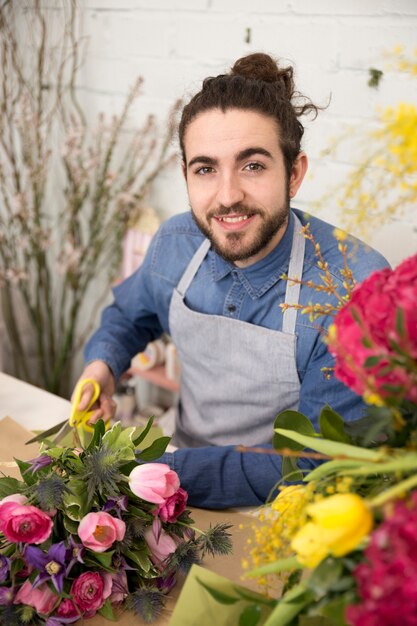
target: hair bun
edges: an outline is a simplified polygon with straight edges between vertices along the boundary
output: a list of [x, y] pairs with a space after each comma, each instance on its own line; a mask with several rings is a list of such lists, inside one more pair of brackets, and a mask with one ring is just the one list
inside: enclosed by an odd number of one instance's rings
[[291, 99], [294, 93], [293, 71], [293, 67], [280, 68], [275, 60], [267, 54], [263, 53], [253, 53], [237, 60], [231, 69], [231, 75], [239, 75], [249, 79], [260, 80], [270, 83], [281, 83], [288, 98]]

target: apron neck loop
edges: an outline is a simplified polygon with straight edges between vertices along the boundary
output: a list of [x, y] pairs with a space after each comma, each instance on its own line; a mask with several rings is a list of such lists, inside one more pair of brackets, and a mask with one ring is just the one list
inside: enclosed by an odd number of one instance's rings
[[[302, 225], [298, 217], [294, 213], [294, 222], [293, 241], [288, 271], [288, 279], [295, 278], [302, 279], [304, 261], [305, 245], [305, 238], [301, 232]], [[297, 309], [293, 308], [289, 308], [283, 314], [283, 319], [282, 332], [290, 334], [294, 334], [295, 330], [297, 314]], [[302, 286], [298, 283], [292, 283], [291, 280], [287, 280], [285, 303], [295, 305], [299, 303], [300, 287]]]

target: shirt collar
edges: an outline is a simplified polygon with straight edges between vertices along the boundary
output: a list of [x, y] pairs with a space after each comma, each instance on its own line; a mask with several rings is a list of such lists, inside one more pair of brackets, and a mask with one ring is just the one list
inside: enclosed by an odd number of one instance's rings
[[225, 277], [233, 271], [235, 275], [245, 288], [252, 299], [259, 298], [269, 289], [278, 282], [281, 277], [288, 269], [290, 254], [291, 254], [294, 225], [294, 216], [291, 210], [287, 228], [282, 238], [275, 248], [265, 257], [256, 263], [246, 268], [241, 269], [226, 261], [211, 249], [209, 255], [211, 258], [211, 270], [214, 281], [219, 281]]

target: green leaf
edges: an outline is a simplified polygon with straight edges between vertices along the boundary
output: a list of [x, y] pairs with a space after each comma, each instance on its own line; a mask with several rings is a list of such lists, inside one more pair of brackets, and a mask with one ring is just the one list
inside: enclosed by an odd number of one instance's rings
[[343, 574], [343, 564], [338, 560], [332, 557], [330, 557], [323, 560], [312, 572], [306, 581], [307, 587], [313, 591], [318, 598], [323, 597], [332, 589]]
[[170, 437], [165, 436], [157, 439], [148, 447], [140, 452], [140, 454], [137, 454], [137, 458], [141, 461], [149, 462], [154, 460], [158, 458], [165, 452], [166, 448], [170, 441]]
[[71, 535], [76, 535], [78, 530], [78, 522], [72, 519], [65, 515], [63, 517], [63, 522], [64, 526], [68, 533], [73, 534]]
[[105, 552], [100, 553], [87, 550], [86, 555], [84, 558], [86, 564], [89, 565], [95, 566], [98, 564], [104, 569], [110, 572], [114, 572], [114, 567], [112, 567], [112, 558], [115, 551]]
[[195, 578], [201, 586], [205, 588], [214, 599], [221, 604], [230, 605], [234, 604], [240, 601], [240, 599], [213, 588], [208, 585], [197, 577]]
[[302, 569], [303, 566], [298, 562], [295, 556], [291, 557], [283, 558], [271, 563], [262, 566], [245, 573], [244, 577], [257, 578], [265, 575], [274, 574], [285, 571], [289, 571], [297, 569]]
[[12, 494], [19, 493], [21, 492], [23, 487], [24, 487], [24, 483], [14, 478], [10, 477], [0, 477], [0, 499]]
[[20, 460], [15, 458], [14, 460], [18, 466], [23, 480], [27, 486], [32, 486], [37, 483], [37, 477], [30, 471], [26, 472], [30, 467], [31, 469], [31, 464]]
[[298, 622], [298, 626], [334, 626], [333, 622], [328, 618], [323, 616], [313, 615], [300, 615]]
[[293, 619], [307, 606], [314, 600], [314, 596], [312, 592], [305, 587], [301, 582], [300, 584], [294, 587], [288, 592], [278, 601], [276, 606], [264, 624], [264, 626], [286, 626], [293, 623]]
[[356, 459], [373, 460], [378, 461], [381, 457], [381, 453], [377, 451], [366, 449], [348, 444], [325, 439], [307, 436], [300, 433], [289, 430], [279, 428], [275, 430], [279, 434], [294, 440], [306, 447], [311, 448], [323, 454], [331, 456], [339, 456]]
[[112, 427], [112, 428], [105, 433], [102, 439], [104, 445], [110, 450], [118, 451], [125, 448], [130, 448], [133, 453], [133, 459], [134, 457], [134, 449], [133, 436], [136, 431], [136, 427], [122, 428], [121, 422], [116, 422]]
[[91, 439], [88, 446], [87, 446], [86, 450], [90, 451], [98, 447], [103, 436], [105, 432], [105, 425], [103, 420], [99, 419], [94, 425], [94, 431]]
[[133, 440], [133, 443], [136, 448], [145, 438], [149, 432], [152, 426], [154, 420], [154, 416], [151, 416], [148, 421], [145, 427], [137, 438]]
[[282, 456], [282, 478], [287, 482], [297, 482], [303, 480], [304, 474], [299, 468], [297, 464], [297, 458], [286, 456]]
[[148, 555], [146, 548], [141, 549], [137, 549], [133, 550], [129, 549], [124, 550], [124, 555], [128, 558], [139, 567], [142, 571], [146, 573], [151, 569], [152, 563]]
[[[287, 410], [280, 413], [276, 416], [274, 424], [275, 433], [277, 433], [277, 429], [284, 429], [293, 430], [306, 435], [314, 435], [315, 431], [311, 421], [306, 416], [299, 412], [291, 410]], [[292, 450], [302, 450], [304, 446], [294, 441], [293, 439], [284, 437], [278, 434], [275, 434], [273, 438], [273, 447], [276, 449], [290, 448]]]
[[400, 307], [398, 307], [396, 311], [396, 328], [398, 335], [401, 339], [405, 339], [407, 338], [407, 334], [405, 324], [404, 310]]
[[307, 482], [318, 481], [327, 476], [334, 474], [339, 474], [343, 473], [350, 474], [350, 470], [356, 468], [363, 466], [363, 460], [352, 460], [330, 460], [316, 467], [307, 474], [304, 480]]
[[270, 598], [266, 596], [263, 596], [256, 592], [252, 592], [251, 590], [239, 586], [235, 586], [234, 590], [239, 597], [244, 600], [261, 605], [265, 605], [270, 607], [275, 606], [276, 602], [275, 600]]
[[377, 366], [381, 361], [383, 357], [381, 356], [371, 356], [365, 359], [364, 366], [366, 368], [371, 368]]
[[344, 421], [342, 417], [328, 405], [326, 404], [322, 409], [319, 416], [319, 425], [321, 434], [323, 438], [346, 443], [351, 443], [350, 437], [346, 433], [344, 427]]
[[88, 504], [87, 483], [82, 479], [71, 476], [68, 481], [67, 485], [70, 493], [66, 492], [63, 499], [66, 515], [73, 520], [78, 521], [88, 513]]
[[106, 619], [112, 621], [118, 621], [118, 618], [115, 617], [110, 601], [107, 599], [104, 605], [98, 611], [98, 613], [104, 617]]
[[256, 605], [251, 605], [245, 608], [239, 617], [239, 626], [257, 626], [260, 620], [261, 616], [261, 606], [254, 604]]

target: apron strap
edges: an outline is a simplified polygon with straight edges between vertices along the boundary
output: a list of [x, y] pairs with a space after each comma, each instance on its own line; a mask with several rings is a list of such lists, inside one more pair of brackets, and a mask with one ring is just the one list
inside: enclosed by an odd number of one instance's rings
[[[288, 272], [288, 277], [301, 279], [303, 271], [305, 246], [305, 238], [301, 232], [302, 225], [298, 217], [294, 213], [294, 222], [293, 241]], [[294, 334], [295, 330], [297, 314], [297, 309], [293, 308], [288, 308], [283, 314], [283, 319], [282, 332], [290, 334]], [[285, 303], [290, 304], [298, 304], [301, 284], [297, 283], [295, 284], [288, 280], [286, 290]]]
[[211, 244], [209, 240], [205, 239], [195, 253], [177, 286], [177, 290], [183, 299], [183, 297], [187, 290], [199, 268], [209, 249]]

